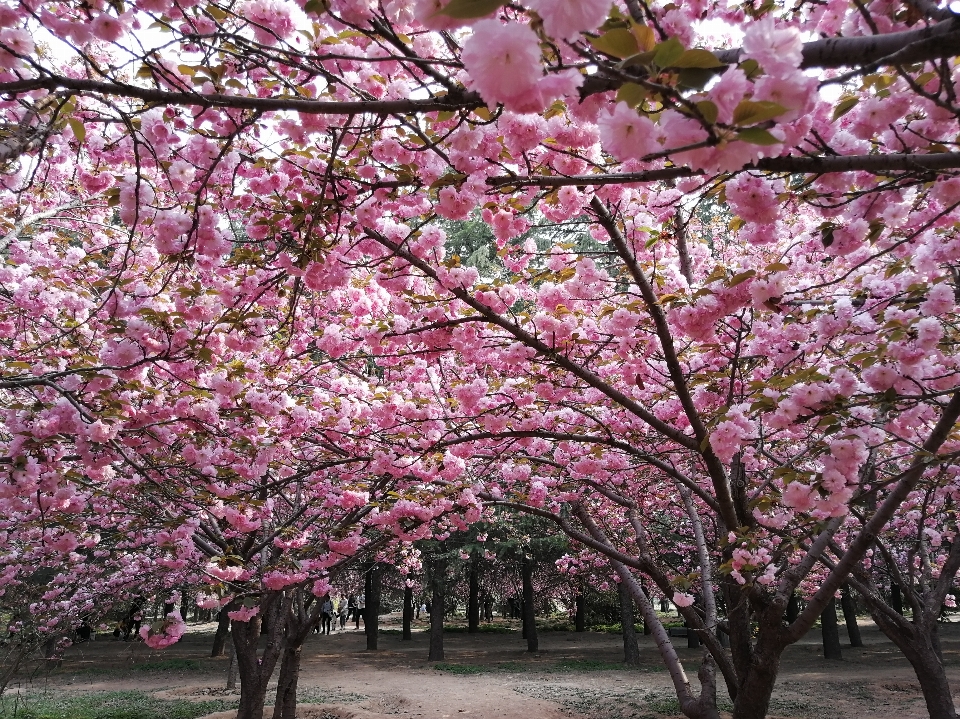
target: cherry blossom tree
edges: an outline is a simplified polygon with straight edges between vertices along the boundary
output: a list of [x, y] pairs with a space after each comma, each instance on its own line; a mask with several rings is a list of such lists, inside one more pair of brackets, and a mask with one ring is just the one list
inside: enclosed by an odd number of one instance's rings
[[[454, 529], [478, 516], [477, 498], [510, 502], [562, 521], [568, 534], [607, 556], [648, 619], [650, 601], [633, 574], [638, 571], [671, 596], [706, 643], [698, 697], [664, 635], [655, 634], [688, 717], [716, 717], [713, 666], [721, 672], [738, 718], [764, 717], [783, 649], [804, 634], [851, 573], [859, 578], [878, 537], [912, 526], [922, 547], [932, 528], [953, 547], [951, 531], [916, 509], [918, 495], [950, 495], [959, 410], [954, 347], [960, 181], [956, 148], [958, 22], [952, 10], [930, 2], [736, 5], [717, 3], [435, 1], [179, 3], [175, 0], [141, 0], [133, 5], [18, 2], [0, 7], [0, 83], [8, 266], [2, 270], [18, 317], [3, 326], [10, 357], [0, 387], [12, 395], [7, 446], [12, 481], [21, 496], [55, 463], [77, 463], [68, 486], [91, 481], [112, 500], [136, 483], [151, 488], [145, 522], [176, 521], [187, 511], [189, 536], [171, 541], [171, 563], [208, 561], [253, 602], [237, 619], [308, 612], [309, 587], [336, 566], [339, 546], [420, 538], [442, 514]], [[685, 581], [646, 545], [654, 530], [633, 489], [653, 483], [696, 556]], [[468, 265], [447, 251], [443, 223], [478, 217], [491, 228], [502, 272]], [[919, 556], [931, 610], [952, 576], [951, 552], [891, 550], [886, 563], [909, 577]], [[111, 229], [98, 235], [14, 243], [42, 223], [82, 219]], [[317, 556], [279, 550], [303, 518], [325, 536]], [[732, 657], [715, 640], [714, 584], [724, 596]], [[788, 626], [782, 618], [794, 589], [815, 577], [806, 609]], [[925, 693], [931, 716], [954, 717], [942, 685]], [[538, 240], [538, 225], [563, 226], [579, 235]], [[68, 290], [89, 276], [104, 284], [76, 300]], [[364, 507], [329, 507], [359, 489]], [[939, 661], [930, 642], [914, 665]], [[259, 589], [277, 571], [277, 589]]]

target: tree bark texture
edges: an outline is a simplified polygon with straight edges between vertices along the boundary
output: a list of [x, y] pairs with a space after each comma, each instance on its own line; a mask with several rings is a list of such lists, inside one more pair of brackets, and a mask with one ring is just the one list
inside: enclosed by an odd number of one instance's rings
[[365, 597], [366, 604], [364, 614], [366, 645], [368, 650], [378, 650], [378, 642], [379, 615], [381, 602], [381, 566], [376, 562], [370, 564], [366, 574], [365, 584], [366, 588]]
[[535, 565], [534, 559], [528, 557], [524, 559], [522, 567], [523, 599], [523, 613], [526, 630], [527, 652], [537, 652], [539, 647], [537, 630], [535, 620], [535, 599], [533, 587], [533, 576]]
[[624, 583], [620, 582], [618, 586], [621, 614], [622, 633], [624, 652], [624, 663], [631, 666], [638, 666], [640, 662], [640, 655], [636, 631], [634, 625], [634, 614], [633, 599]]
[[262, 719], [264, 714], [264, 705], [268, 685], [280, 655], [280, 644], [277, 629], [284, 602], [280, 597], [274, 596], [261, 603], [261, 614], [266, 618], [272, 618], [269, 631], [264, 632], [268, 637], [262, 653], [258, 652], [263, 619], [258, 616], [246, 622], [232, 622], [232, 634], [235, 648], [241, 693], [237, 719]]
[[824, 654], [824, 659], [838, 660], [842, 660], [842, 652], [839, 635], [837, 615], [836, 614], [836, 599], [831, 599], [820, 615], [821, 622], [822, 638]]
[[902, 615], [904, 614], [902, 593], [899, 584], [894, 581], [891, 584], [891, 606], [898, 614]]
[[[581, 592], [575, 597], [575, 616], [574, 623], [576, 632], [586, 632], [586, 602], [584, 594]], [[646, 629], [646, 622], [645, 624], [645, 631]]]
[[235, 609], [232, 603], [221, 609], [218, 619], [218, 626], [215, 635], [210, 657], [219, 657], [224, 655], [227, 640], [229, 636], [230, 626], [230, 620], [228, 612]]
[[847, 630], [849, 642], [851, 647], [864, 647], [857, 619], [854, 601], [851, 595], [852, 590], [850, 589], [849, 585], [845, 585], [842, 591], [841, 598], [841, 606]]
[[432, 570], [431, 584], [432, 588], [432, 603], [430, 619], [430, 639], [428, 661], [440, 661], [444, 659], [443, 633], [444, 617], [444, 610], [446, 595], [446, 559], [440, 558], [435, 560]]
[[412, 635], [411, 626], [414, 614], [413, 597], [413, 591], [411, 587], [405, 585], [404, 590], [402, 622], [402, 631], [401, 640], [412, 640]]
[[468, 633], [475, 633], [479, 631], [480, 618], [479, 583], [479, 559], [475, 554], [471, 559], [469, 567], [468, 621]]
[[795, 592], [790, 595], [785, 615], [786, 624], [791, 624], [798, 618], [800, 611], [800, 602], [798, 594]]
[[297, 691], [302, 653], [302, 643], [294, 646], [289, 645], [284, 648], [275, 700], [273, 719], [296, 719]]

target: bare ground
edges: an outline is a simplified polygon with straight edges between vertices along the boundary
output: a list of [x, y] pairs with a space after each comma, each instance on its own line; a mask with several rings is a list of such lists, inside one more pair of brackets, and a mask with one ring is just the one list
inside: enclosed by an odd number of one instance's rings
[[[519, 632], [471, 634], [452, 632], [445, 635], [446, 659], [443, 663], [426, 661], [428, 636], [421, 621], [412, 641], [402, 641], [395, 626], [388, 617], [376, 652], [367, 651], [364, 633], [351, 629], [328, 636], [312, 635], [305, 649], [299, 691], [301, 719], [398, 719], [463, 717], [467, 719], [665, 719], [679, 716], [669, 677], [662, 668], [651, 640], [641, 637], [642, 667], [627, 670], [619, 666], [623, 648], [619, 635], [553, 631], [540, 633], [540, 652], [529, 654]], [[865, 648], [844, 648], [844, 661], [824, 661], [818, 631], [785, 652], [770, 716], [794, 719], [892, 719], [920, 719], [927, 716], [914, 672], [895, 647], [872, 626], [862, 625]], [[159, 698], [228, 699], [236, 693], [224, 691], [227, 659], [209, 659], [212, 625], [194, 627], [179, 644], [158, 653], [139, 643], [123, 643], [107, 638], [69, 648], [60, 668], [37, 673], [10, 689], [25, 692], [42, 690], [67, 691], [142, 690]], [[948, 674], [960, 700], [960, 624], [942, 624], [942, 641]], [[685, 648], [685, 639], [675, 639], [688, 673], [695, 679], [700, 650]], [[189, 669], [178, 668], [173, 660], [194, 660]], [[234, 712], [220, 712], [207, 719], [230, 719]]]

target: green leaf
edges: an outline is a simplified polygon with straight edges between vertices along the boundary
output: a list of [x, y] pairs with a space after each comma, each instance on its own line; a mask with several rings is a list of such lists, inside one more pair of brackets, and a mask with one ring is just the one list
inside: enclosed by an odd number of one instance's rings
[[67, 121], [72, 130], [74, 135], [78, 142], [82, 144], [84, 142], [86, 135], [86, 131], [82, 121], [76, 118], [69, 118]]
[[712, 69], [688, 68], [678, 70], [678, 86], [683, 89], [702, 90], [711, 79], [716, 75], [716, 71]]
[[760, 74], [760, 67], [758, 62], [753, 59], [747, 59], [739, 64], [739, 68], [744, 72], [745, 76], [749, 79], [753, 79]]
[[724, 65], [714, 54], [704, 49], [692, 49], [685, 51], [673, 62], [668, 66], [672, 68], [686, 68], [707, 69], [723, 67]]
[[624, 28], [615, 28], [598, 37], [589, 39], [590, 44], [596, 49], [606, 54], [623, 59], [638, 54], [639, 48], [637, 40], [633, 33]]
[[834, 234], [835, 226], [831, 225], [827, 225], [821, 229], [821, 234], [822, 242], [825, 248], [829, 247], [833, 244], [834, 240]]
[[853, 109], [859, 102], [859, 97], [853, 96], [844, 98], [840, 101], [834, 110], [833, 115], [833, 121], [835, 121]]
[[452, 172], [444, 175], [439, 178], [430, 185], [431, 189], [439, 188], [452, 185], [460, 185], [467, 177], [464, 173]]
[[683, 46], [677, 38], [671, 37], [666, 41], [657, 45], [654, 58], [654, 62], [658, 67], [665, 68], [674, 66], [677, 61], [682, 57], [685, 52]]
[[451, 0], [450, 4], [433, 14], [435, 15], [443, 15], [457, 19], [474, 19], [484, 17], [493, 13], [499, 9], [505, 2], [505, 0]]
[[737, 135], [737, 139], [753, 144], [762, 145], [772, 145], [779, 144], [783, 141], [774, 136], [767, 130], [760, 128], [753, 127], [740, 130]]
[[728, 287], [734, 287], [751, 278], [756, 275], [756, 271], [751, 269], [741, 273], [734, 275], [728, 283]]
[[875, 220], [869, 224], [869, 232], [865, 241], [872, 245], [880, 236], [885, 229], [885, 225], [883, 222]]
[[636, 66], [648, 67], [653, 61], [655, 55], [655, 51], [650, 51], [642, 52], [625, 58], [618, 66], [619, 69], [625, 69]]
[[618, 89], [616, 97], [617, 102], [625, 102], [629, 107], [634, 108], [638, 106], [645, 100], [648, 95], [648, 91], [640, 85], [635, 83], [626, 83]]
[[696, 105], [701, 115], [708, 123], [712, 124], [716, 123], [718, 115], [718, 109], [714, 102], [704, 100], [697, 102]]
[[747, 126], [756, 124], [770, 120], [786, 112], [787, 108], [777, 103], [766, 101], [751, 101], [745, 100], [740, 102], [734, 110], [733, 121], [735, 125]]
[[637, 39], [639, 46], [642, 51], [650, 51], [656, 46], [656, 36], [653, 29], [645, 25], [634, 25], [632, 31]]

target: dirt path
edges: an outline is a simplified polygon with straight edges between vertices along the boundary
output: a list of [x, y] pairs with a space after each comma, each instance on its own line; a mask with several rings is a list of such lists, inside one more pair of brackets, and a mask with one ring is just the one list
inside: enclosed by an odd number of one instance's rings
[[[468, 717], [472, 719], [554, 719], [580, 717], [595, 719], [662, 719], [679, 716], [672, 688], [649, 639], [641, 639], [642, 667], [630, 670], [621, 669], [622, 645], [618, 635], [592, 633], [542, 632], [538, 654], [529, 654], [519, 633], [446, 634], [446, 662], [427, 662], [427, 635], [421, 631], [404, 643], [388, 621], [378, 652], [367, 652], [363, 633], [350, 630], [328, 636], [312, 635], [305, 649], [299, 691], [303, 719], [396, 719]], [[770, 715], [795, 719], [892, 719], [923, 719], [926, 715], [915, 675], [896, 649], [871, 625], [863, 625], [866, 648], [845, 648], [843, 662], [824, 662], [816, 633], [786, 651]], [[227, 660], [207, 658], [211, 639], [208, 627], [195, 627], [177, 646], [157, 653], [140, 644], [103, 640], [70, 648], [60, 669], [33, 680], [29, 689], [84, 691], [139, 689], [164, 699], [230, 697], [223, 689]], [[960, 625], [944, 625], [942, 644], [951, 682], [960, 691]], [[700, 650], [679, 649], [689, 673], [694, 678]], [[222, 713], [209, 719], [227, 719], [231, 713]]]

